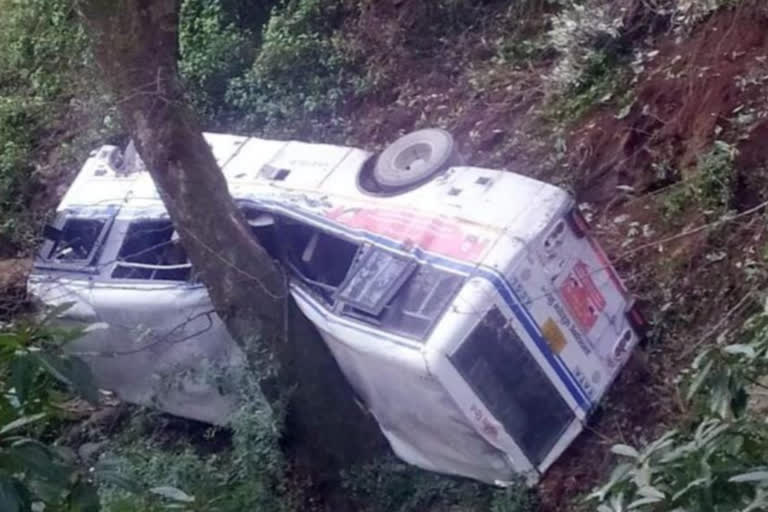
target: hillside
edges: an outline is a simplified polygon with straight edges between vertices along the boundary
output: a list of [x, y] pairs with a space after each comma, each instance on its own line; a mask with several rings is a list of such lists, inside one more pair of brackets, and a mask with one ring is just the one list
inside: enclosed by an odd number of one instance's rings
[[[765, 218], [768, 193], [768, 9], [763, 2], [744, 0], [527, 0], [514, 3], [491, 0], [288, 1], [184, 0], [180, 65], [193, 101], [210, 130], [348, 144], [376, 150], [405, 132], [434, 125], [451, 131], [470, 163], [522, 173], [566, 187], [574, 193], [597, 235], [652, 323], [651, 336], [622, 374], [585, 432], [547, 474], [537, 491], [541, 511], [588, 509], [581, 499], [607, 480], [618, 458], [613, 445], [644, 446], [671, 427], [684, 429], [697, 422], [697, 409], [684, 398], [679, 386], [702, 349], [737, 341], [745, 321], [760, 309], [768, 280], [768, 243]], [[24, 271], [35, 248], [36, 235], [90, 149], [103, 142], [125, 142], [110, 96], [103, 91], [72, 8], [65, 0], [34, 0], [22, 6], [10, 0], [0, 0], [0, 7], [11, 14], [0, 20], [0, 231], [0, 321], [9, 320], [28, 307], [23, 298]], [[436, 496], [454, 491], [429, 480], [430, 497], [414, 505], [446, 510]], [[337, 491], [319, 495], [305, 500], [320, 509], [333, 506]], [[204, 428], [165, 419], [163, 428], [176, 428], [198, 437]], [[91, 443], [110, 428], [78, 437]], [[407, 510], [405, 501], [380, 507]], [[414, 491], [408, 482], [394, 488]]]

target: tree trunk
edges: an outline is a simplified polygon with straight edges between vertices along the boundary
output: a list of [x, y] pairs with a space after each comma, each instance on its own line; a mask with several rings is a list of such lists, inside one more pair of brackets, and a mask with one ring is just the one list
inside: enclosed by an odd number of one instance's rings
[[[295, 386], [287, 424], [295, 457], [313, 473], [323, 468], [332, 472], [356, 459], [356, 451], [381, 447], [381, 436], [370, 418], [365, 417], [352, 401], [352, 393], [324, 343], [294, 306], [286, 308], [285, 280], [266, 252], [255, 240], [230, 195], [224, 176], [203, 136], [200, 123], [186, 100], [177, 72], [177, 52], [178, 0], [77, 0], [78, 9], [90, 33], [94, 55], [106, 81], [114, 95], [124, 124], [154, 180], [194, 268], [207, 288], [214, 306], [232, 336], [253, 364], [266, 353], [277, 362], [276, 386], [264, 391], [270, 400], [278, 399], [277, 390]], [[289, 322], [301, 334], [286, 338], [285, 327]]]

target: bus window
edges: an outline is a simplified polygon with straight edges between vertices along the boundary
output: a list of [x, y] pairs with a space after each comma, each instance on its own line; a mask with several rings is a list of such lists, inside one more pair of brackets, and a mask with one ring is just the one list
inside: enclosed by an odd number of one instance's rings
[[469, 336], [450, 358], [453, 364], [469, 385], [534, 465], [539, 465], [574, 419], [574, 414], [502, 313], [494, 306]]
[[122, 243], [112, 275], [113, 278], [130, 279], [185, 281], [189, 279], [191, 267], [185, 251], [177, 237], [170, 220], [159, 219], [157, 220], [141, 220], [132, 222]]
[[368, 313], [347, 303], [342, 311], [346, 314], [355, 317], [389, 331], [420, 340], [424, 340], [453, 299], [463, 282], [462, 276], [427, 265], [419, 265], [396, 291], [378, 315]]
[[355, 259], [359, 246], [355, 243], [305, 224], [288, 219], [280, 218], [276, 230], [279, 245], [280, 259], [292, 272], [300, 280], [319, 295], [326, 303], [331, 304], [338, 288], [344, 281]]

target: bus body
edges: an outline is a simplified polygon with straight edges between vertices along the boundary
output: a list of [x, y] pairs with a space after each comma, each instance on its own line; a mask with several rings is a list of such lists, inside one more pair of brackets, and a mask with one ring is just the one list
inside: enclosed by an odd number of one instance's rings
[[[533, 484], [574, 439], [639, 340], [634, 303], [602, 250], [591, 236], [572, 198], [560, 188], [513, 173], [467, 166], [454, 167], [413, 190], [390, 196], [366, 193], [359, 176], [372, 154], [355, 148], [206, 134], [233, 195], [259, 241], [287, 271], [291, 295], [322, 336], [361, 402], [373, 414], [396, 454], [405, 461], [430, 470], [501, 484], [520, 474]], [[131, 402], [153, 405], [174, 414], [220, 423], [233, 410], [236, 395], [211, 384], [210, 375], [217, 370], [236, 374], [244, 369], [244, 357], [215, 315], [204, 287], [196, 280], [149, 174], [139, 168], [125, 170], [118, 148], [106, 146], [92, 154], [63, 199], [29, 282], [31, 290], [46, 304], [75, 303], [63, 316], [72, 321], [96, 325], [68, 348], [88, 361], [100, 385]]]

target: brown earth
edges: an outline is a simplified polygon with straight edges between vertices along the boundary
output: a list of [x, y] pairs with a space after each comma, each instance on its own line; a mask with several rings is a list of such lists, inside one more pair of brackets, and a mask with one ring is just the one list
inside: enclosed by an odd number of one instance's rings
[[631, 110], [626, 117], [618, 120], [614, 108], [596, 110], [571, 133], [569, 145], [573, 150], [571, 163], [578, 169], [578, 190], [585, 201], [605, 202], [616, 196], [616, 185], [631, 185], [638, 194], [664, 185], [669, 178], [659, 178], [652, 169], [652, 164], [662, 162], [686, 175], [716, 138], [747, 136], [744, 145], [756, 140], [755, 134], [749, 134], [750, 126], [738, 126], [735, 122], [738, 106], [744, 111], [754, 106], [764, 106], [768, 72], [768, 19], [760, 9], [743, 8], [725, 11], [698, 27], [692, 37], [679, 44], [671, 36], [657, 48], [659, 52], [651, 69], [640, 78]]
[[[768, 199], [768, 17], [764, 8], [747, 5], [743, 8], [724, 10], [704, 22], [678, 44], [675, 34], [660, 35], [655, 59], [632, 87], [634, 103], [625, 117], [614, 104], [597, 107], [569, 126], [564, 135], [569, 149], [563, 163], [555, 155], [556, 134], [540, 114], [547, 97], [540, 78], [550, 64], [547, 57], [520, 62], [499, 63], [491, 37], [482, 38], [470, 32], [457, 34], [433, 53], [398, 55], [378, 64], [396, 67], [396, 79], [383, 95], [349, 103], [345, 115], [349, 130], [304, 133], [305, 137], [377, 148], [412, 129], [436, 124], [452, 131], [468, 159], [475, 164], [507, 169], [560, 183], [572, 183], [578, 198], [591, 205], [594, 231], [643, 305], [653, 325], [650, 338], [620, 376], [586, 431], [548, 472], [539, 488], [545, 511], [578, 509], [576, 501], [603, 480], [614, 462], [609, 446], [617, 442], [640, 444], [654, 437], [665, 425], [685, 419], [687, 409], [677, 393], [676, 377], [689, 363], [696, 347], [734, 329], [750, 311], [749, 295], [768, 286], [768, 266], [765, 259], [768, 238], [761, 210], [703, 230], [699, 228], [718, 219], [692, 203], [671, 217], [665, 204], [685, 180], [696, 179], [696, 163], [718, 138], [738, 147], [729, 205], [735, 212], [744, 212]], [[379, 32], [366, 51], [380, 55], [404, 34], [395, 25]], [[491, 21], [486, 34], [502, 34], [508, 28], [502, 21]], [[8, 280], [16, 290], [23, 279]], [[679, 236], [692, 229], [700, 229], [690, 236]], [[358, 30], [371, 29], [364, 20]]]

